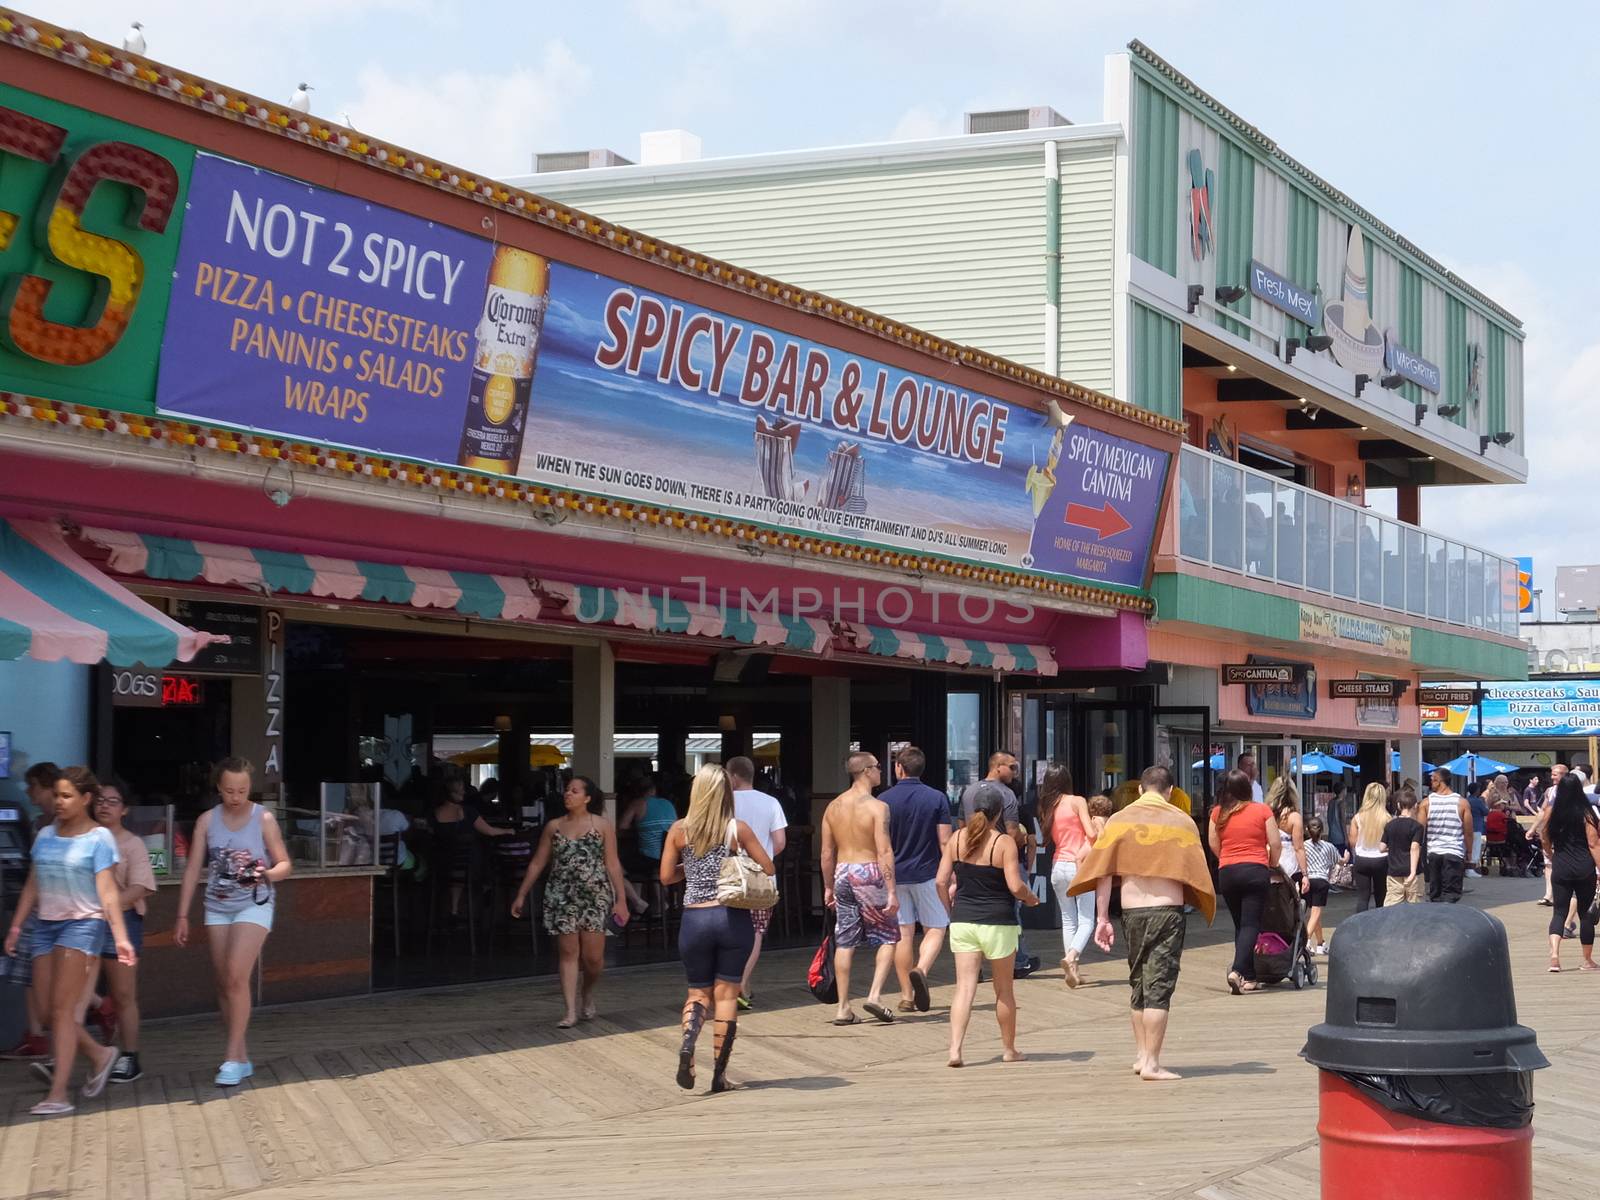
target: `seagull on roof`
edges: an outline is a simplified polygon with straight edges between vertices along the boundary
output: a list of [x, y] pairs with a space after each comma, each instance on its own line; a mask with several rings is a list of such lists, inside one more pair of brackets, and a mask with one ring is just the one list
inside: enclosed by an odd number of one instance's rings
[[126, 52], [142, 55], [146, 53], [147, 44], [142, 32], [143, 27], [141, 22], [134, 20], [124, 37], [122, 45]]
[[310, 98], [309, 93], [313, 88], [307, 83], [301, 82], [289, 102], [290, 107], [302, 113], [308, 113], [310, 109]]

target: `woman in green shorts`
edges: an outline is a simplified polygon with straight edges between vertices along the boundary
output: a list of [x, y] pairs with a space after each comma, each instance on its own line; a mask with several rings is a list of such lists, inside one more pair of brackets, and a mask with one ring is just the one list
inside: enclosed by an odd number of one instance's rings
[[949, 938], [957, 969], [957, 984], [950, 1015], [951, 1035], [949, 1061], [951, 1067], [963, 1067], [962, 1044], [969, 1021], [983, 961], [987, 958], [995, 987], [996, 1011], [1006, 1063], [1023, 1060], [1015, 1045], [1016, 1025], [1013, 968], [1020, 932], [1016, 918], [1015, 901], [1031, 907], [1039, 902], [1022, 875], [1016, 840], [1004, 832], [1001, 801], [997, 792], [980, 791], [972, 817], [945, 845], [937, 879], [940, 895], [949, 896], [955, 883]]

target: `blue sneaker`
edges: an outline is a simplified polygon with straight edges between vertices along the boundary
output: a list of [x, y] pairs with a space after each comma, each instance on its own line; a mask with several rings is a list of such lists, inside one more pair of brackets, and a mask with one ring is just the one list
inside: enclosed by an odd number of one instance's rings
[[236, 1086], [245, 1079], [253, 1075], [253, 1065], [248, 1061], [241, 1062], [229, 1060], [223, 1063], [219, 1069], [214, 1081], [217, 1086]]

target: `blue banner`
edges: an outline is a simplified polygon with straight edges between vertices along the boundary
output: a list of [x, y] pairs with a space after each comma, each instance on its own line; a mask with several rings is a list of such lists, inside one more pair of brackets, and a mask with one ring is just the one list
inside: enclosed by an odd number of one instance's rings
[[1249, 655], [1246, 660], [1249, 665], [1290, 665], [1300, 668], [1293, 683], [1246, 684], [1246, 708], [1250, 715], [1299, 719], [1311, 719], [1316, 716], [1318, 700], [1314, 664]]
[[731, 518], [1116, 586], [1143, 587], [1169, 464], [1168, 452], [925, 376], [229, 160], [202, 154], [196, 158], [161, 360], [157, 405], [164, 412]]
[[1390, 329], [1385, 336], [1384, 362], [1385, 368], [1431, 393], [1438, 394], [1441, 389], [1441, 373], [1438, 367], [1400, 344]]
[[1256, 260], [1251, 260], [1249, 267], [1249, 286], [1251, 294], [1314, 329], [1321, 323], [1322, 313], [1321, 299], [1315, 292], [1299, 287]]
[[1443, 711], [1424, 708], [1421, 732], [1424, 737], [1476, 736], [1513, 737], [1562, 737], [1600, 734], [1600, 679], [1483, 683], [1484, 697], [1479, 706], [1457, 706]]

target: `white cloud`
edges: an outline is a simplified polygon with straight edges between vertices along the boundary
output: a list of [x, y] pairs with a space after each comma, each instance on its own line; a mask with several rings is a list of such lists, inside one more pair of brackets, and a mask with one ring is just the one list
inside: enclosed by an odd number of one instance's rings
[[571, 149], [560, 142], [564, 118], [589, 86], [591, 72], [562, 41], [552, 41], [535, 65], [499, 74], [461, 69], [430, 75], [413, 71], [398, 76], [381, 66], [368, 66], [360, 72], [357, 90], [347, 107], [354, 123], [361, 131], [462, 166], [501, 177], [530, 171], [533, 149]]

